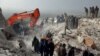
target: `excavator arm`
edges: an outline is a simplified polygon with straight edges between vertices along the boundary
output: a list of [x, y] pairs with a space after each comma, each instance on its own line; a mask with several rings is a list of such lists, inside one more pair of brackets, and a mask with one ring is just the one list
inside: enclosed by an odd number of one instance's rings
[[31, 19], [30, 24], [31, 27], [34, 27], [40, 15], [39, 9], [38, 8], [34, 10], [35, 11], [31, 13], [25, 12], [20, 13], [12, 15], [7, 21], [8, 23], [8, 25], [12, 26], [15, 22], [19, 20], [23, 20], [27, 18], [30, 18]]

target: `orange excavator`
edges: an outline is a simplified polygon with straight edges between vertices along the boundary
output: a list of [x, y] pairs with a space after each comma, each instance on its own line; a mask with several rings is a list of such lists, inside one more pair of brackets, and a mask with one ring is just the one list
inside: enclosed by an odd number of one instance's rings
[[[16, 13], [16, 14], [14, 14], [10, 18], [8, 18], [8, 20], [6, 21], [6, 23], [5, 23], [5, 27], [2, 29], [1, 30], [4, 34], [6, 36], [7, 39], [11, 39], [13, 36], [16, 36], [16, 34], [19, 34], [20, 32], [19, 32], [20, 31], [18, 28], [20, 28], [19, 26], [16, 26], [16, 23], [21, 20], [29, 19], [30, 18], [30, 20], [28, 24], [30, 25], [31, 28], [33, 28], [38, 20], [39, 17], [40, 17], [40, 12], [39, 9], [37, 8], [35, 10], [32, 10], [32, 11], [26, 11], [26, 12], [22, 12], [22, 13]], [[9, 25], [9, 26], [8, 25]], [[16, 26], [16, 27], [15, 26]], [[16, 30], [17, 29], [17, 30]]]
[[[27, 19], [30, 18], [31, 19], [29, 25], [30, 23], [30, 27], [34, 27], [40, 15], [39, 9], [37, 7], [33, 12], [29, 11], [24, 12], [20, 13], [13, 14], [7, 21], [8, 25], [13, 26], [16, 21], [21, 20]], [[30, 12], [30, 13], [29, 14], [29, 12]]]

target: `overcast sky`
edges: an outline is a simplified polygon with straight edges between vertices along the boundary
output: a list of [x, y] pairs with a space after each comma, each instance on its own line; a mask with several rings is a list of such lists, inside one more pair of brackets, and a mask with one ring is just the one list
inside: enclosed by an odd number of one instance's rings
[[2, 8], [3, 12], [3, 14], [7, 13], [5, 12], [14, 11], [12, 12], [8, 15], [15, 13], [13, 12], [27, 11], [34, 10], [32, 9], [39, 8], [42, 15], [42, 13], [49, 13], [54, 14], [59, 13], [57, 14], [65, 12], [70, 13], [76, 12], [74, 13], [78, 12], [79, 13], [80, 12], [81, 14], [84, 10], [84, 6], [88, 7], [93, 6], [94, 6], [98, 5], [100, 8], [99, 4], [100, 6], [100, 0], [0, 0], [0, 7]]

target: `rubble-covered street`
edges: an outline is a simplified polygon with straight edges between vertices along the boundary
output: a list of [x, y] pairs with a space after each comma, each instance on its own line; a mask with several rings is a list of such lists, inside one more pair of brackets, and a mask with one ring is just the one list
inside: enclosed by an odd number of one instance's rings
[[[42, 31], [36, 35], [40, 38], [39, 39], [41, 38], [41, 34], [46, 34], [41, 32], [43, 32], [47, 32], [45, 31], [49, 30], [54, 33], [53, 40], [55, 44], [59, 42], [64, 43], [66, 43], [67, 46], [66, 47], [68, 50], [68, 45], [70, 45], [76, 47], [76, 48], [84, 50], [88, 48], [90, 51], [91, 52], [95, 54], [97, 56], [99, 56], [100, 52], [100, 42], [99, 44], [100, 38], [99, 39], [100, 35], [100, 31], [99, 33], [100, 29], [99, 30], [100, 26], [99, 28], [100, 23], [100, 19], [98, 18], [91, 19], [89, 18], [81, 18], [79, 21], [79, 25], [77, 29], [74, 29], [66, 30], [66, 36], [65, 34], [63, 38], [62, 39], [62, 35], [64, 32], [64, 24], [66, 23], [59, 23], [58, 25], [56, 24], [49, 24], [49, 23], [44, 25], [44, 28], [43, 26]], [[13, 56], [13, 55], [17, 56], [21, 55], [20, 56], [24, 55], [28, 55], [28, 56], [30, 55], [30, 56], [35, 55], [34, 50], [33, 52], [33, 47], [30, 45], [32, 45], [32, 41], [34, 34], [31, 35], [30, 33], [30, 35], [21, 37], [17, 37], [16, 39], [9, 41], [2, 38], [0, 40], [0, 54], [6, 56]], [[25, 47], [23, 47], [25, 52], [22, 52], [21, 54], [21, 49], [19, 49], [19, 44], [18, 40], [21, 39], [24, 41]], [[82, 55], [82, 53], [78, 54], [75, 55]], [[84, 41], [85, 40], [88, 42], [84, 43]], [[96, 47], [94, 47], [92, 49], [92, 45]], [[55, 54], [53, 55], [56, 55], [56, 51]], [[40, 30], [39, 28], [38, 30]], [[26, 54], [27, 52], [28, 54]], [[38, 56], [38, 54], [36, 55]], [[31, 55], [30, 54], [31, 53]]]
[[[35, 0], [37, 1], [29, 0], [8, 0], [10, 1], [5, 0], [0, 0], [0, 52], [0, 56], [100, 56], [100, 14], [99, 9], [100, 7], [98, 1], [84, 1], [62, 0], [54, 0], [56, 1], [50, 0], [49, 2], [45, 0], [40, 2], [41, 1]], [[1, 2], [2, 1], [2, 4]]]

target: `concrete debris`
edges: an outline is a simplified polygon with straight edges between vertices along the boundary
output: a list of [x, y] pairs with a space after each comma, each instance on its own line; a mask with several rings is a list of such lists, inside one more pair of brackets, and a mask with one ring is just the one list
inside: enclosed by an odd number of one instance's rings
[[[88, 48], [93, 48], [89, 50], [92, 51], [90, 50], [94, 51], [95, 49], [95, 52], [92, 52], [96, 54], [100, 52], [100, 42], [99, 44], [100, 38], [100, 25], [99, 27], [100, 23], [100, 19], [96, 19], [82, 18], [83, 19], [79, 19], [79, 21], [78, 28], [76, 29], [69, 29], [71, 30], [67, 29], [66, 32], [66, 36], [65, 34], [63, 39], [61, 35], [62, 33], [55, 35], [57, 36], [53, 36], [54, 38], [54, 42], [61, 42], [59, 41], [67, 43], [72, 46], [73, 46], [82, 50], [86, 50]], [[65, 29], [63, 27], [61, 24], [61, 26], [63, 29], [59, 30], [60, 31], [56, 33], [58, 33], [63, 31]], [[54, 27], [56, 26], [51, 26]], [[55, 30], [54, 28], [53, 30]]]
[[92, 39], [89, 37], [85, 37], [84, 40], [84, 44], [89, 47], [93, 47], [94, 44], [95, 46], [93, 39]]
[[69, 45], [70, 45], [74, 47], [78, 47], [79, 43], [75, 40], [73, 39], [71, 39], [68, 41]]
[[84, 39], [82, 36], [77, 36], [77, 39], [79, 43], [82, 43]]
[[2, 10], [0, 7], [0, 28], [3, 28], [7, 25], [6, 20], [3, 15]]
[[6, 36], [5, 35], [2, 31], [1, 29], [0, 32], [0, 39], [6, 40]]
[[0, 48], [7, 49], [11, 49], [15, 47], [10, 43], [12, 42], [8, 42], [10, 41], [0, 39]]

